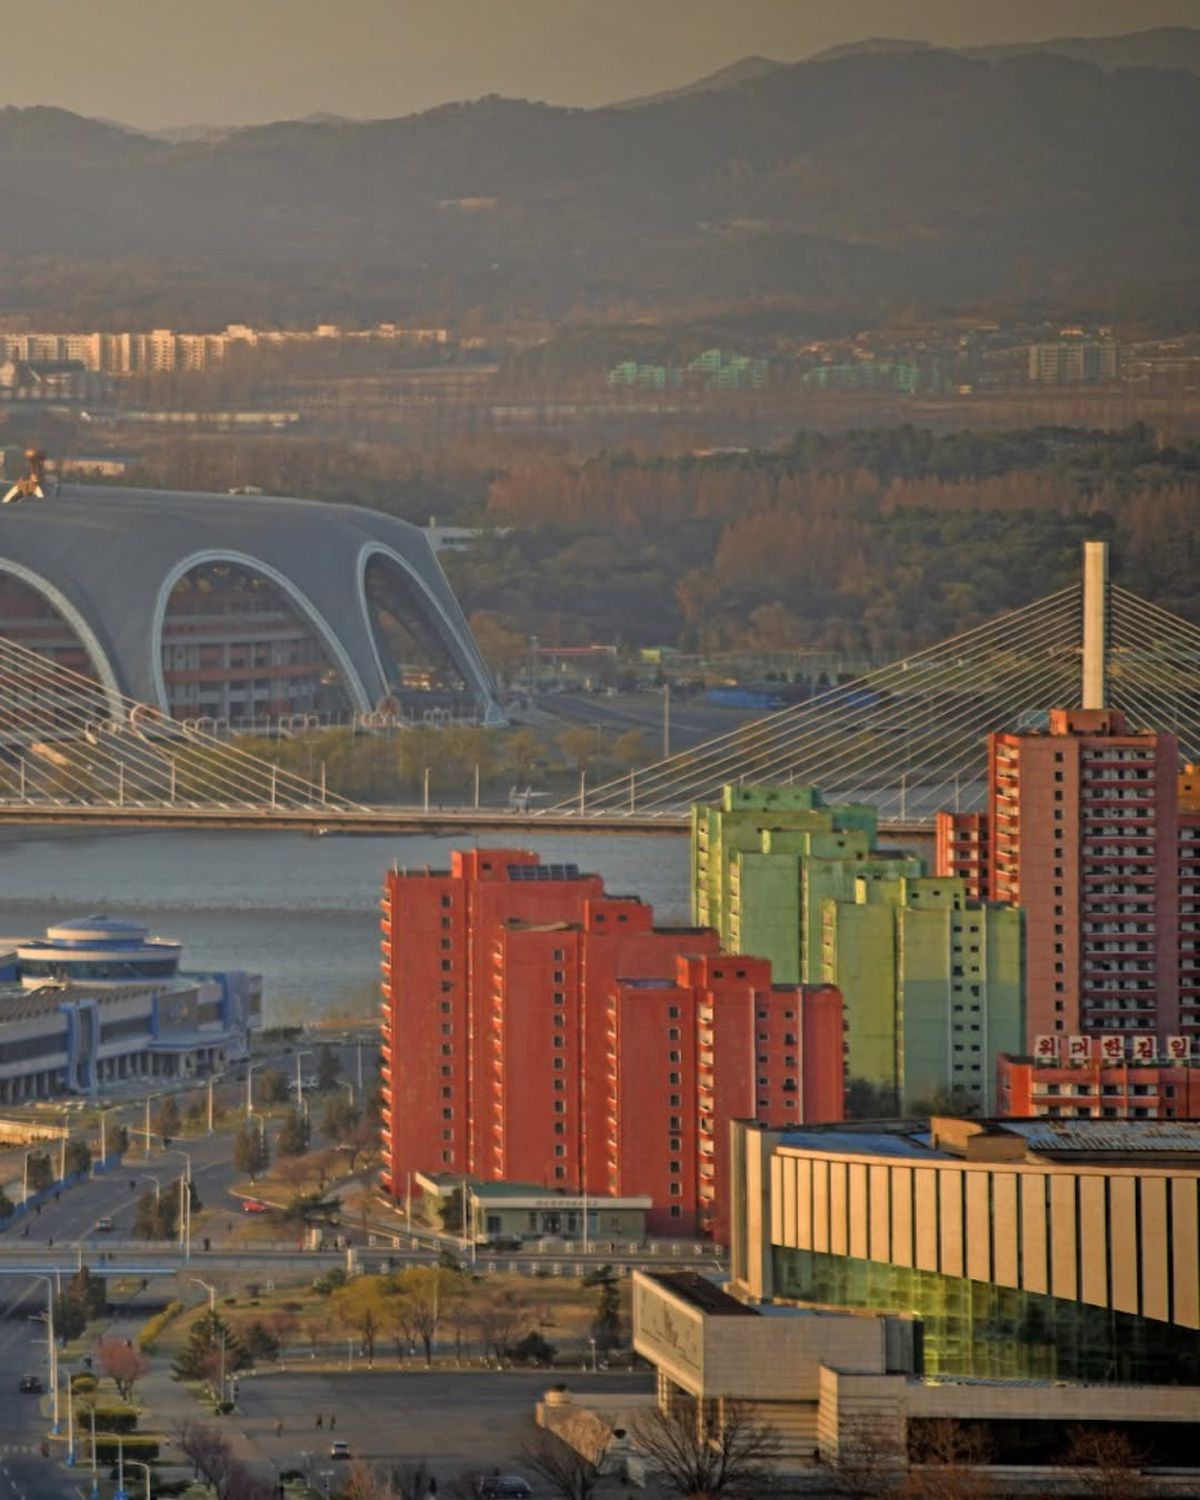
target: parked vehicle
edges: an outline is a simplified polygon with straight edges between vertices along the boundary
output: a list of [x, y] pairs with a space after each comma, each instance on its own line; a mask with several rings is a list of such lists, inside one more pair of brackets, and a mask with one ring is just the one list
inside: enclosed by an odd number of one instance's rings
[[481, 1479], [479, 1493], [481, 1500], [531, 1500], [533, 1492], [527, 1481], [519, 1475], [500, 1475]]

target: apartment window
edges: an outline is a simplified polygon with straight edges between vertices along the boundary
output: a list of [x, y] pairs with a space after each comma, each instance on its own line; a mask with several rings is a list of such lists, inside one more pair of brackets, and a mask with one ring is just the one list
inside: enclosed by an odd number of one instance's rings
[[451, 993], [453, 988], [452, 983], [445, 981], [441, 981], [441, 993]]
[[680, 1008], [676, 1005], [671, 1005], [668, 1009], [668, 1017], [671, 1019], [678, 1019], [680, 1015]]
[[681, 1209], [679, 1205], [671, 1205], [670, 1210], [670, 1216], [674, 1218], [681, 1218]]
[[451, 942], [449, 938], [442, 938], [440, 941], [440, 950], [444, 952], [450, 951], [451, 947]]
[[555, 1166], [555, 1178], [558, 1180], [564, 1179], [566, 1175], [566, 1170], [564, 1166]]
[[452, 1023], [442, 1023], [440, 1029], [442, 1036], [450, 1036], [452, 1033]]
[[442, 1014], [449, 1014], [452, 1008], [450, 1002], [442, 1002], [440, 1006], [440, 1010]]
[[669, 1186], [669, 1191], [672, 1196], [682, 1196], [683, 1189], [681, 1183], [677, 1182], [672, 1182]]
[[677, 1116], [671, 1116], [669, 1122], [669, 1129], [673, 1131], [677, 1131], [681, 1130], [681, 1119]]
[[441, 1092], [441, 1097], [444, 1099], [451, 1099], [453, 1092], [452, 1087], [448, 1086], [443, 1086]]
[[566, 1152], [565, 1144], [557, 1143], [554, 1148], [554, 1152], [555, 1156], [560, 1158], [565, 1156]]
[[681, 1061], [681, 1053], [677, 1050], [671, 1050], [668, 1054], [668, 1062], [677, 1063]]
[[448, 894], [443, 894], [440, 898], [440, 906], [445, 909], [452, 907], [452, 899]]
[[561, 991], [555, 991], [553, 994], [553, 1004], [556, 1006], [561, 1006], [565, 1004], [565, 994]]
[[447, 959], [443, 959], [441, 962], [441, 970], [444, 972], [449, 972], [452, 967], [451, 961]]
[[552, 958], [554, 962], [561, 963], [564, 958], [564, 951], [560, 949], [553, 950]]
[[672, 1041], [678, 1041], [680, 1038], [680, 1030], [676, 1027], [668, 1028], [668, 1039]]
[[443, 1164], [450, 1164], [452, 1161], [452, 1153], [449, 1151], [443, 1150], [442, 1157]]
[[555, 1027], [565, 1027], [566, 1022], [564, 1014], [555, 1014], [553, 1018]]
[[554, 1079], [554, 1089], [557, 1093], [565, 1090], [565, 1081], [562, 1079]]
[[554, 1045], [557, 1048], [563, 1048], [565, 1045], [565, 1037], [556, 1034], [553, 1039]]
[[681, 1080], [680, 1073], [678, 1072], [670, 1072], [668, 1076], [668, 1082], [672, 1085], [679, 1085]]
[[442, 1111], [442, 1118], [447, 1120], [453, 1118], [453, 1112], [452, 1107], [444, 1107]]
[[565, 977], [565, 973], [561, 970], [557, 970], [553, 972], [553, 982], [556, 984], [563, 984]]
[[555, 1070], [565, 1070], [565, 1060], [561, 1057], [555, 1057], [553, 1061]]
[[679, 1174], [681, 1169], [679, 1160], [673, 1160], [675, 1159], [669, 1161], [668, 1166], [669, 1173], [674, 1174]]
[[452, 1055], [452, 1047], [448, 1044], [443, 1044], [441, 1049], [443, 1057]]
[[671, 1094], [669, 1097], [669, 1105], [673, 1107], [678, 1107], [681, 1103], [681, 1097], [677, 1094]]
[[554, 1100], [554, 1111], [557, 1113], [565, 1113], [565, 1101], [561, 1100]]
[[556, 1121], [554, 1124], [554, 1134], [561, 1135], [565, 1134], [565, 1122], [561, 1121]]
[[449, 1065], [443, 1064], [441, 1068], [441, 1076], [446, 1077], [452, 1076], [452, 1069]]
[[449, 931], [451, 927], [451, 923], [449, 917], [442, 917], [440, 920], [440, 926], [442, 931]]

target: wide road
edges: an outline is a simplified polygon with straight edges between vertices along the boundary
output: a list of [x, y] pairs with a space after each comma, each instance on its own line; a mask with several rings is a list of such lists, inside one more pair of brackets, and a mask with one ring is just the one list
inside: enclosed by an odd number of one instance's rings
[[[315, 1485], [330, 1467], [330, 1442], [347, 1441], [353, 1457], [381, 1464], [410, 1464], [425, 1459], [446, 1491], [463, 1473], [516, 1472], [531, 1480], [536, 1494], [551, 1494], [520, 1459], [520, 1450], [533, 1418], [535, 1403], [563, 1377], [559, 1372], [412, 1371], [371, 1373], [356, 1371], [273, 1374], [240, 1380], [237, 1425], [258, 1451], [277, 1468], [298, 1468], [313, 1475]], [[567, 1376], [570, 1386], [644, 1400], [654, 1389], [653, 1374], [611, 1374]], [[339, 1465], [333, 1464], [332, 1486], [339, 1485]]]
[[18, 1393], [17, 1384], [23, 1374], [39, 1375], [49, 1389], [49, 1370], [45, 1323], [31, 1320], [30, 1315], [44, 1306], [45, 1289], [39, 1282], [25, 1281], [0, 1284], [0, 1307], [7, 1306], [7, 1316], [0, 1318], [0, 1500], [33, 1500], [37, 1497], [75, 1497], [75, 1480], [60, 1465], [61, 1447], [52, 1461], [41, 1458], [40, 1445], [50, 1429], [46, 1414], [50, 1398]]

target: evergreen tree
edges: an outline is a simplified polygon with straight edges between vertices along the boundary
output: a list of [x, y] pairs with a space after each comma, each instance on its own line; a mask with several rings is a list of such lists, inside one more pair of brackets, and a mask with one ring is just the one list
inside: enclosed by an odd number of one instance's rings
[[301, 1156], [308, 1150], [311, 1137], [311, 1127], [307, 1118], [297, 1109], [292, 1109], [284, 1119], [277, 1136], [276, 1146], [279, 1156]]
[[213, 1381], [218, 1380], [223, 1359], [224, 1373], [228, 1376], [247, 1367], [252, 1362], [247, 1349], [227, 1323], [214, 1310], [205, 1310], [192, 1324], [186, 1345], [173, 1363], [174, 1374], [180, 1379]]
[[77, 1139], [71, 1139], [66, 1145], [64, 1154], [65, 1170], [68, 1175], [77, 1174], [84, 1174], [89, 1171], [92, 1163], [92, 1153], [87, 1143]]
[[55, 1180], [54, 1169], [47, 1152], [31, 1152], [27, 1158], [26, 1175], [30, 1190], [37, 1191], [51, 1186]]
[[234, 1139], [234, 1162], [238, 1170], [248, 1174], [253, 1180], [270, 1166], [270, 1151], [266, 1131], [253, 1121], [247, 1121]]
[[361, 1117], [358, 1108], [340, 1091], [327, 1100], [321, 1117], [321, 1131], [328, 1139], [338, 1142], [344, 1140], [356, 1127]]
[[591, 1334], [598, 1350], [608, 1350], [616, 1347], [621, 1340], [620, 1295], [616, 1278], [609, 1267], [609, 1276], [600, 1280], [596, 1312], [591, 1325]]
[[270, 1105], [288, 1102], [289, 1095], [288, 1081], [282, 1071], [276, 1068], [263, 1070], [259, 1083], [259, 1097], [263, 1103]]
[[337, 1086], [340, 1076], [341, 1068], [337, 1053], [331, 1044], [323, 1043], [318, 1052], [317, 1085], [319, 1092], [329, 1092]]

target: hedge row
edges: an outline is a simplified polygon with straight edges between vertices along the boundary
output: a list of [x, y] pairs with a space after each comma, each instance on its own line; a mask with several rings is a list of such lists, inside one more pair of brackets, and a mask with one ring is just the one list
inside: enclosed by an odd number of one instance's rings
[[172, 1320], [184, 1310], [184, 1304], [180, 1301], [171, 1301], [158, 1313], [149, 1318], [137, 1336], [138, 1348], [145, 1352], [152, 1348], [154, 1342]]

